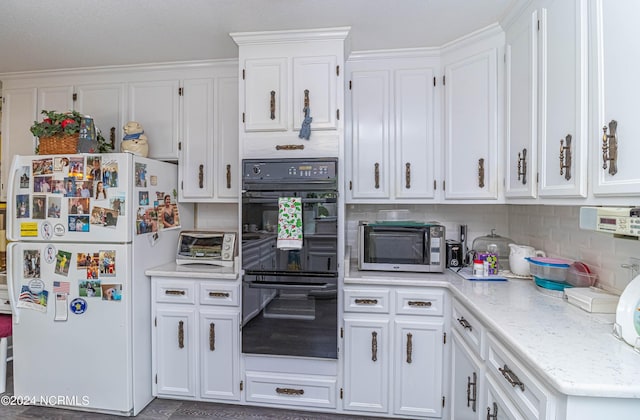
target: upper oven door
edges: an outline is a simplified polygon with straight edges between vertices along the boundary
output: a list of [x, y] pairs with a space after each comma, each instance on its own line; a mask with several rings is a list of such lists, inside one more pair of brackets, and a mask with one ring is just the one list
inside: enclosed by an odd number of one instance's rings
[[372, 225], [365, 225], [363, 234], [363, 262], [371, 264], [396, 264], [419, 265], [428, 263], [426, 255], [426, 247], [428, 243], [428, 230], [423, 227], [390, 226]]
[[[242, 198], [242, 266], [246, 274], [262, 275], [305, 276], [337, 276], [337, 193], [333, 191], [305, 191], [301, 192], [285, 191], [244, 191]], [[277, 249], [278, 197], [302, 197], [303, 248], [297, 250]]]

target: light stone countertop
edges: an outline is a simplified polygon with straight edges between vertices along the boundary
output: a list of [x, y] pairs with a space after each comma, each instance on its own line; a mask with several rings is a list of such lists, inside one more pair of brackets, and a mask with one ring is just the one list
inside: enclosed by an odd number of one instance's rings
[[469, 281], [449, 270], [442, 274], [436, 273], [423, 274], [413, 273], [367, 272], [353, 270], [345, 276], [345, 284], [366, 284], [445, 287], [462, 303], [496, 336], [513, 351], [519, 360], [560, 393], [575, 396], [628, 398], [640, 398], [640, 354], [634, 351], [632, 347], [614, 337], [612, 333], [615, 314], [591, 314], [560, 299], [540, 292], [531, 280], [510, 280], [506, 282]]
[[149, 276], [164, 277], [180, 277], [188, 279], [192, 279], [231, 280], [237, 280], [239, 275], [236, 269], [237, 265], [237, 258], [233, 267], [226, 267], [204, 264], [193, 264], [179, 265], [173, 262], [157, 267], [146, 269], [145, 274]]

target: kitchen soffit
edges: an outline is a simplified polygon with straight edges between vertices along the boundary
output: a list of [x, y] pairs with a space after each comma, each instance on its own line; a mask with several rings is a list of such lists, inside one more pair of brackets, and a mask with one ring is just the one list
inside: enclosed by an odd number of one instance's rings
[[229, 36], [229, 32], [259, 31], [350, 26], [351, 49], [356, 51], [440, 46], [459, 37], [497, 22], [511, 10], [520, 6], [529, 0], [57, 0], [53, 2], [38, 0], [3, 0], [0, 4], [0, 73], [55, 69], [231, 58], [237, 57], [237, 47]]

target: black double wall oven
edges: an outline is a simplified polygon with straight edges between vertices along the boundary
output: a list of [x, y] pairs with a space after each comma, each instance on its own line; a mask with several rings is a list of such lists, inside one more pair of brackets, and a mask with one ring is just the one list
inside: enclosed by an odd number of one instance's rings
[[[242, 205], [242, 237], [243, 300], [242, 351], [246, 354], [292, 356], [337, 359], [337, 341], [338, 241], [337, 199], [338, 195], [337, 158], [316, 158], [312, 159], [243, 160]], [[287, 199], [301, 198], [302, 206], [300, 210], [302, 238], [293, 248], [278, 241], [279, 198]]]

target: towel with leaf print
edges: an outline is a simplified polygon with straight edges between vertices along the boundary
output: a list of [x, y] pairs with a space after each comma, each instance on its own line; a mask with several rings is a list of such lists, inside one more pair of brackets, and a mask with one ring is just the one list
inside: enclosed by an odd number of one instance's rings
[[301, 197], [280, 197], [278, 200], [278, 221], [277, 248], [282, 249], [301, 249], [303, 242], [302, 204]]

